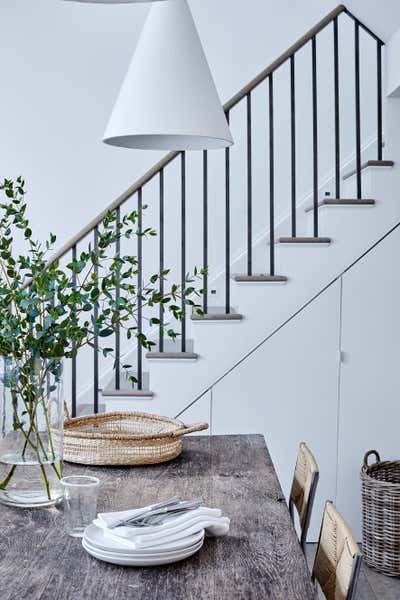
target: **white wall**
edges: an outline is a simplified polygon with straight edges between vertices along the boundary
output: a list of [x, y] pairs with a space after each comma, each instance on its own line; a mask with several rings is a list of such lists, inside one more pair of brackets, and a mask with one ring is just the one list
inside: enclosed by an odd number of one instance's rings
[[[2, 93], [0, 97], [0, 177], [24, 174], [28, 184], [30, 216], [39, 237], [44, 237], [50, 229], [58, 234], [60, 246], [138, 177], [159, 157], [158, 153], [133, 151], [108, 147], [100, 141], [115, 98], [149, 7], [145, 4], [108, 6], [48, 0], [3, 0], [0, 4], [0, 71], [2, 75]], [[336, 5], [336, 0], [310, 0], [306, 3], [294, 0], [237, 2], [230, 0], [191, 0], [190, 4], [222, 99], [226, 100]], [[372, 0], [351, 0], [347, 5], [383, 35], [388, 36], [400, 22], [400, 10], [397, 0], [385, 0], [385, 11]], [[220, 203], [220, 195], [216, 192], [214, 201]]]
[[364, 452], [377, 448], [383, 460], [399, 459], [398, 423], [400, 418], [398, 363], [400, 352], [400, 276], [393, 260], [400, 243], [400, 228], [397, 229], [302, 312], [228, 375], [213, 387], [211, 391], [180, 416], [186, 422], [209, 420], [212, 434], [245, 433], [263, 433], [285, 493], [289, 494], [298, 444], [306, 440], [315, 454], [321, 474], [309, 536], [310, 541], [317, 539], [325, 499], [333, 499], [359, 539], [361, 539], [361, 500], [359, 475]]
[[387, 67], [386, 71], [387, 83], [387, 95], [396, 97], [400, 95], [400, 63], [399, 59], [400, 53], [400, 30], [397, 30], [390, 38], [387, 44], [386, 57], [387, 55]]

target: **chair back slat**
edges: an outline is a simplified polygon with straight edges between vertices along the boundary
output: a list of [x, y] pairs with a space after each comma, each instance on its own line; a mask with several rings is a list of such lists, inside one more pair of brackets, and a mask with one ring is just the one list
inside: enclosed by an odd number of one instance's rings
[[313, 569], [313, 580], [317, 580], [327, 600], [351, 600], [354, 594], [358, 576], [361, 553], [351, 531], [342, 517], [335, 507], [332, 502], [327, 502], [324, 513], [319, 543]]
[[305, 442], [300, 443], [289, 501], [289, 507], [293, 518], [293, 506], [295, 507], [299, 516], [299, 520], [301, 529], [301, 545], [304, 547], [308, 530], [315, 493], [319, 477], [319, 469], [316, 461], [312, 453]]

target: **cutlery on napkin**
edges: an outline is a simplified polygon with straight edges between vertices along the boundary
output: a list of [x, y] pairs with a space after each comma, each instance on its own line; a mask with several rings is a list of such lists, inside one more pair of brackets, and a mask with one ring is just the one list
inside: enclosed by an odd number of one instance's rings
[[202, 497], [191, 501], [181, 501], [175, 504], [154, 508], [143, 515], [137, 515], [121, 521], [112, 527], [128, 526], [129, 527], [145, 527], [151, 525], [161, 524], [170, 518], [196, 509], [200, 507], [203, 501]]
[[222, 510], [201, 506], [201, 498], [184, 503], [178, 497], [160, 503], [139, 509], [114, 513], [99, 513], [93, 524], [102, 529], [104, 536], [133, 549], [150, 547], [181, 539], [203, 530], [209, 535], [218, 536], [226, 534], [229, 530], [230, 519], [222, 515]]
[[124, 511], [107, 513], [99, 513], [98, 517], [110, 528], [118, 527], [128, 521], [141, 518], [148, 515], [153, 511], [170, 506], [176, 506], [181, 502], [181, 498], [179, 496], [175, 496], [161, 502], [137, 509], [132, 509]]

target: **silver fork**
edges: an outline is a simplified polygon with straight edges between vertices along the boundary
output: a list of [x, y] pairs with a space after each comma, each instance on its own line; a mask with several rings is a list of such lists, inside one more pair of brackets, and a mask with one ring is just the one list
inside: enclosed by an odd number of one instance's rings
[[123, 525], [129, 527], [142, 527], [159, 524], [168, 517], [177, 516], [200, 507], [203, 502], [203, 498], [197, 498], [191, 501], [185, 501], [175, 505], [171, 505], [152, 510], [152, 511], [144, 515], [138, 515], [130, 519], [125, 520]]
[[138, 519], [142, 519], [152, 513], [153, 511], [158, 510], [165, 508], [179, 505], [181, 502], [181, 496], [175, 496], [158, 503], [148, 506], [144, 508], [138, 513], [135, 516], [128, 519], [123, 519], [114, 524], [108, 527], [111, 529], [121, 526], [125, 525], [127, 523], [134, 521]]

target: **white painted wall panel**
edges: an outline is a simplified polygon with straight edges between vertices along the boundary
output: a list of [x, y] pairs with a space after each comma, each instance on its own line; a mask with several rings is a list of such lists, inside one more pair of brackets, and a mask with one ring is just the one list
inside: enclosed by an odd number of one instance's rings
[[400, 243], [400, 230], [398, 229], [343, 277], [343, 287], [342, 348], [344, 353], [341, 375], [338, 488], [337, 504], [359, 537], [361, 529], [361, 503], [359, 474], [363, 456], [366, 451], [373, 448], [380, 452], [382, 459], [399, 458], [400, 386], [399, 368], [400, 348], [400, 273], [397, 265]]
[[337, 421], [339, 319], [339, 284], [335, 284], [330, 289], [274, 336], [213, 389], [212, 433], [262, 433], [265, 437], [286, 496], [289, 492], [299, 443], [306, 440], [317, 457], [321, 472], [321, 476], [310, 533], [310, 539], [317, 539], [324, 501], [335, 493]]
[[386, 45], [386, 69], [387, 95], [396, 97], [400, 96], [400, 62], [399, 58], [400, 54], [400, 30], [399, 30], [393, 34]]

